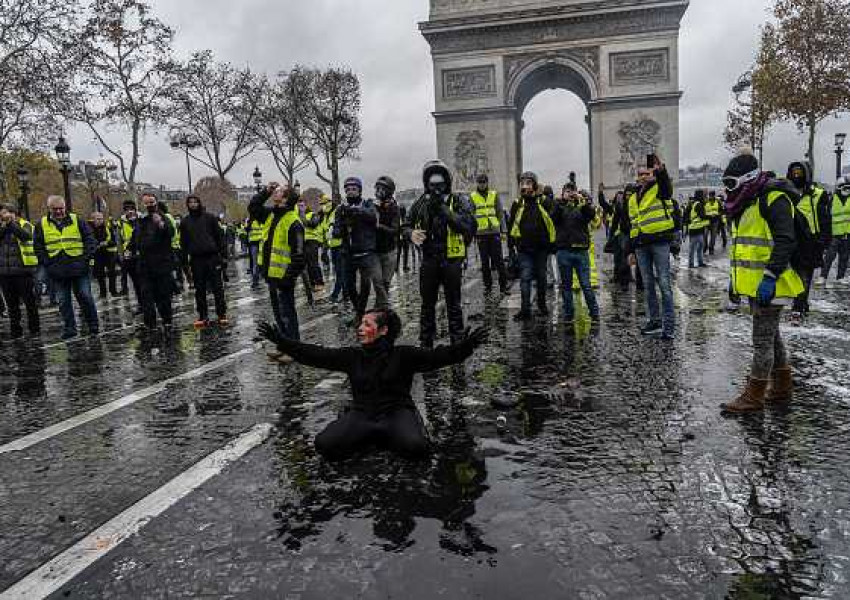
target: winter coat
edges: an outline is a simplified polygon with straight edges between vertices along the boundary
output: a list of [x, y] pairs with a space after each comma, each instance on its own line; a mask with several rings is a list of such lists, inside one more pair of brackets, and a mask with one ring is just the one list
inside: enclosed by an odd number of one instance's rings
[[[423, 258], [438, 260], [447, 260], [447, 242], [449, 227], [455, 233], [462, 235], [467, 243], [473, 238], [477, 230], [477, 225], [470, 202], [466, 198], [451, 194], [443, 198], [425, 193], [411, 206], [404, 228], [406, 237], [409, 238], [414, 229], [423, 229], [426, 233], [426, 238], [421, 247]], [[454, 262], [462, 258], [452, 258]]]
[[376, 252], [377, 236], [378, 212], [372, 200], [361, 199], [354, 200], [349, 199], [338, 206], [334, 227], [334, 236], [342, 239], [342, 248], [352, 256], [362, 255]]
[[590, 245], [590, 235], [589, 226], [596, 216], [596, 212], [593, 206], [587, 203], [575, 204], [565, 201], [559, 201], [553, 210], [552, 217], [556, 232], [556, 239], [555, 244], [557, 249], [588, 249]]
[[[305, 229], [300, 221], [294, 224], [290, 231], [290, 264], [282, 281], [289, 283], [294, 282], [303, 272], [305, 265], [304, 243], [305, 239]], [[290, 210], [291, 206], [267, 207], [265, 203], [271, 195], [265, 188], [255, 195], [250, 202], [248, 209], [250, 217], [264, 225], [270, 216], [274, 216], [268, 232], [274, 232], [283, 216]], [[272, 243], [261, 244], [262, 252], [262, 264], [261, 269], [264, 277], [268, 276], [268, 266], [271, 261]]]
[[741, 209], [732, 219], [735, 226], [737, 226], [743, 213], [763, 196], [766, 198], [768, 194], [774, 191], [781, 191], [786, 195], [778, 198], [761, 214], [770, 230], [774, 245], [766, 269], [772, 273], [777, 278], [789, 267], [797, 245], [794, 220], [793, 205], [796, 198], [796, 191], [787, 181], [769, 180], [760, 195], [750, 199], [742, 205]]
[[[78, 218], [78, 226], [83, 244], [83, 255], [78, 257], [72, 257], [62, 252], [51, 258], [47, 252], [44, 239], [44, 233], [41, 220], [36, 224], [34, 239], [34, 249], [40, 264], [45, 266], [48, 276], [54, 279], [70, 279], [88, 275], [90, 271], [89, 262], [94, 256], [98, 243], [94, 237], [90, 228], [86, 222]], [[55, 226], [61, 230], [71, 225], [72, 221], [70, 216], [66, 215], [63, 219], [58, 222], [51, 217], [47, 217]]]
[[519, 199], [512, 204], [508, 222], [508, 232], [513, 231], [514, 223], [521, 203], [525, 201], [525, 208], [522, 215], [522, 220], [519, 225], [520, 233], [520, 239], [512, 238], [519, 251], [527, 251], [550, 250], [551, 246], [548, 231], [543, 216], [540, 212], [540, 206], [551, 216], [555, 209], [554, 205], [547, 197], [539, 196], [526, 201]]
[[377, 208], [379, 218], [377, 228], [376, 252], [382, 254], [390, 252], [395, 250], [399, 236], [400, 226], [400, 217], [399, 208], [395, 200], [391, 199], [384, 203], [378, 203]]
[[226, 256], [226, 243], [225, 236], [216, 218], [201, 207], [197, 212], [189, 211], [187, 215], [182, 218], [179, 226], [182, 252], [189, 257], [207, 257], [218, 255], [222, 257]]
[[154, 223], [152, 215], [146, 215], [139, 219], [133, 233], [130, 244], [130, 249], [137, 257], [137, 269], [139, 273], [161, 274], [172, 270], [174, 266], [174, 253], [172, 247], [172, 238], [174, 234], [174, 230], [169, 219], [164, 215], [160, 213], [162, 220], [161, 226]]
[[28, 241], [33, 239], [33, 231], [30, 227], [24, 228], [16, 221], [12, 221], [6, 225], [0, 224], [0, 277], [9, 276], [29, 275], [34, 273], [36, 267], [24, 265], [18, 240], [23, 241]]

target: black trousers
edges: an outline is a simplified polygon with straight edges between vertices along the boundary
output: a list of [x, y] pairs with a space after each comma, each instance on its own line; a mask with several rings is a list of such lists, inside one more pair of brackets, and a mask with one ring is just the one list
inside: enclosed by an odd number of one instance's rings
[[170, 325], [172, 321], [172, 295], [174, 283], [172, 271], [150, 272], [142, 269], [137, 273], [141, 295], [140, 300], [143, 314], [144, 324], [151, 329], [156, 327], [158, 313], [163, 325]]
[[108, 291], [113, 297], [118, 295], [116, 283], [117, 276], [116, 273], [116, 262], [117, 258], [115, 253], [100, 251], [95, 254], [94, 265], [94, 274], [98, 284], [100, 297], [106, 297], [107, 293], [107, 280], [108, 282]]
[[406, 407], [396, 409], [388, 413], [373, 415], [359, 410], [351, 410], [327, 426], [315, 439], [315, 445], [318, 452], [328, 460], [342, 460], [370, 446], [387, 449], [410, 458], [420, 458], [428, 453], [428, 441], [419, 413], [413, 408]]
[[[366, 310], [371, 289], [375, 288], [375, 306], [384, 307], [388, 306], [387, 292], [383, 285], [383, 279], [379, 259], [375, 253], [354, 256], [348, 255], [345, 262], [348, 293], [354, 309], [357, 315], [363, 315]], [[360, 285], [358, 287], [358, 272]]]
[[217, 255], [210, 255], [206, 256], [193, 256], [190, 260], [192, 278], [194, 282], [196, 306], [200, 320], [208, 320], [208, 308], [207, 295], [209, 291], [213, 292], [216, 314], [220, 318], [225, 317], [227, 312], [222, 276], [222, 267], [221, 258]]
[[436, 338], [437, 331], [436, 320], [436, 306], [439, 290], [442, 285], [444, 294], [448, 319], [449, 330], [452, 340], [461, 339], [464, 328], [461, 296], [462, 276], [463, 270], [462, 259], [437, 259], [429, 257], [422, 260], [420, 271], [421, 312], [420, 321], [420, 342], [426, 345], [432, 344]]
[[22, 315], [20, 304], [23, 303], [27, 314], [28, 322], [28, 328], [31, 334], [37, 334], [40, 330], [40, 322], [38, 308], [38, 300], [35, 293], [35, 284], [33, 275], [10, 275], [0, 277], [0, 288], [6, 301], [9, 315], [12, 335], [20, 335], [22, 331], [21, 321]]
[[141, 295], [139, 283], [137, 275], [136, 261], [132, 259], [124, 259], [121, 263], [121, 295], [129, 295], [129, 290], [128, 283], [131, 283], [138, 303], [141, 305]]
[[324, 285], [323, 275], [320, 262], [319, 255], [321, 244], [315, 240], [306, 240], [304, 248], [307, 275], [312, 286], [320, 285]]
[[498, 277], [500, 288], [504, 292], [507, 288], [507, 272], [502, 253], [501, 237], [498, 233], [494, 235], [484, 235], [477, 237], [476, 241], [479, 251], [484, 286], [486, 291], [492, 289], [492, 270], [496, 269]]

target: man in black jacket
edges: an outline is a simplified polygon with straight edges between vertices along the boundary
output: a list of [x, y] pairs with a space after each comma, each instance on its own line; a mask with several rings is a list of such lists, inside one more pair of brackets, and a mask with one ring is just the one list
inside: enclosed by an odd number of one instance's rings
[[405, 233], [415, 245], [422, 248], [422, 260], [420, 270], [420, 292], [422, 300], [420, 322], [420, 343], [425, 348], [432, 348], [436, 338], [436, 306], [439, 288], [443, 287], [448, 319], [450, 337], [453, 342], [461, 340], [464, 330], [461, 291], [462, 285], [463, 263], [466, 258], [468, 244], [473, 238], [477, 228], [472, 209], [468, 202], [452, 193], [452, 179], [450, 171], [441, 161], [431, 161], [423, 168], [423, 183], [426, 191], [411, 207], [405, 227]]
[[557, 255], [564, 305], [563, 319], [567, 323], [574, 321], [573, 285], [573, 272], [576, 271], [591, 319], [595, 321], [599, 319], [599, 309], [595, 294], [591, 286], [590, 260], [588, 251], [590, 246], [590, 225], [596, 216], [595, 208], [569, 185], [565, 185], [560, 198], [553, 211], [552, 219], [555, 226]]
[[23, 303], [27, 313], [29, 331], [31, 335], [38, 335], [40, 331], [40, 324], [37, 299], [35, 294], [34, 277], [37, 265], [37, 261], [33, 246], [33, 225], [18, 217], [16, 209], [10, 205], [1, 205], [0, 210], [0, 288], [7, 301], [10, 320], [10, 332], [12, 340], [23, 336], [20, 304]]
[[139, 282], [144, 323], [147, 329], [152, 330], [156, 328], [157, 312], [166, 332], [172, 327], [172, 293], [175, 286], [172, 273], [174, 266], [174, 252], [172, 248], [172, 239], [175, 234], [171, 221], [160, 212], [156, 195], [146, 192], [141, 199], [147, 214], [140, 219], [132, 235], [130, 249], [137, 257], [137, 275]]
[[62, 339], [66, 340], [75, 337], [78, 332], [71, 297], [73, 292], [88, 324], [90, 334], [95, 335], [99, 333], [99, 321], [95, 302], [92, 295], [89, 262], [94, 255], [97, 244], [87, 224], [72, 213], [67, 215], [64, 197], [51, 195], [47, 200], [49, 214], [41, 219], [35, 231], [34, 248], [40, 264], [46, 268], [47, 274], [59, 298], [59, 306], [63, 321]]
[[[387, 292], [384, 287], [379, 259], [376, 253], [378, 213], [373, 202], [362, 198], [362, 181], [356, 177], [349, 177], [344, 181], [345, 202], [339, 206], [335, 223], [337, 236], [341, 238], [343, 251], [347, 255], [344, 263], [347, 267], [347, 278], [349, 295], [355, 311], [355, 324], [359, 322], [366, 309], [371, 287], [375, 288], [375, 306], [384, 308], [388, 306]], [[360, 281], [359, 289], [357, 285], [358, 273]]]
[[379, 218], [377, 228], [376, 250], [381, 267], [383, 287], [388, 296], [390, 286], [397, 267], [397, 253], [396, 248], [398, 241], [400, 229], [400, 217], [399, 208], [394, 197], [396, 187], [394, 182], [389, 176], [381, 176], [375, 184], [375, 195], [378, 202], [377, 207]]
[[216, 217], [206, 212], [200, 198], [191, 194], [186, 200], [188, 215], [180, 220], [181, 247], [190, 265], [195, 288], [195, 297], [198, 314], [198, 319], [195, 323], [195, 328], [203, 328], [209, 325], [207, 295], [210, 287], [214, 297], [215, 307], [219, 326], [227, 325], [227, 311], [222, 276], [222, 270], [226, 264], [227, 249], [225, 237]]

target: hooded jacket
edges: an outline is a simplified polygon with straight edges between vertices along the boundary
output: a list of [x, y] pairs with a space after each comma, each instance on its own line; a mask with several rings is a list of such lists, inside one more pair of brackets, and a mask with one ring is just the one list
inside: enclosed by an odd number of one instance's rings
[[152, 214], [147, 214], [137, 220], [137, 225], [133, 232], [129, 248], [137, 257], [137, 268], [140, 273], [161, 274], [169, 272], [174, 268], [174, 253], [172, 247], [172, 239], [175, 232], [170, 220], [162, 212], [157, 212], [162, 218], [162, 226], [155, 224]]
[[182, 250], [187, 256], [195, 258], [202, 257], [209, 257], [217, 255], [221, 257], [226, 257], [226, 244], [224, 234], [215, 217], [211, 214], [206, 212], [202, 202], [197, 211], [188, 210], [187, 215], [181, 219], [180, 225], [181, 245]]
[[[477, 230], [477, 224], [469, 200], [452, 193], [452, 177], [447, 167], [438, 161], [433, 161], [423, 171], [423, 184], [426, 192], [411, 205], [404, 227], [404, 234], [407, 239], [414, 229], [423, 229], [426, 233], [426, 239], [422, 245], [423, 258], [442, 259], [458, 261], [462, 258], [447, 259], [447, 244], [448, 228], [464, 237], [467, 242], [474, 236]], [[447, 183], [447, 192], [445, 196], [431, 195], [427, 190], [431, 174], [440, 173]]]
[[[815, 190], [821, 188], [814, 182], [811, 167], [808, 162], [803, 162], [799, 161], [790, 163], [786, 174], [786, 178], [794, 187], [795, 191], [794, 204], [798, 207], [800, 203], [804, 203], [812, 202]], [[832, 228], [831, 225], [831, 195], [825, 191], [822, 194], [820, 202], [816, 208], [817, 214], [817, 219], [820, 229], [819, 240], [825, 247], [830, 241]], [[799, 167], [805, 172], [805, 182], [802, 188], [798, 188], [796, 183], [792, 182], [790, 178], [792, 171]]]
[[552, 213], [552, 218], [556, 233], [555, 245], [558, 250], [565, 249], [588, 249], [590, 245], [590, 235], [589, 226], [596, 216], [596, 211], [592, 205], [586, 202], [576, 204], [566, 200], [559, 200]]

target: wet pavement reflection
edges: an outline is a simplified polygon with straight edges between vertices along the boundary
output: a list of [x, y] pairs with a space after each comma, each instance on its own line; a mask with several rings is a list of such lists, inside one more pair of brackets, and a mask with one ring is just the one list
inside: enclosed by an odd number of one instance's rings
[[[52, 595], [57, 598], [393, 598], [850, 598], [850, 312], [850, 286], [814, 290], [812, 316], [804, 327], [782, 326], [798, 373], [796, 398], [789, 408], [730, 420], [719, 415], [718, 404], [733, 396], [745, 377], [750, 356], [750, 320], [745, 311], [726, 311], [726, 258], [716, 257], [710, 269], [676, 271], [675, 294], [680, 326], [673, 344], [642, 338], [637, 330], [644, 319], [643, 294], [601, 288], [602, 323], [595, 324], [581, 311], [574, 326], [559, 322], [560, 299], [549, 296], [554, 313], [547, 319], [519, 325], [510, 319], [519, 304], [518, 291], [506, 298], [483, 294], [476, 262], [468, 269], [463, 296], [468, 321], [490, 327], [490, 341], [465, 364], [417, 378], [413, 394], [433, 441], [433, 455], [417, 464], [379, 452], [331, 465], [318, 458], [311, 441], [349, 400], [347, 382], [338, 374], [270, 362], [254, 341], [256, 323], [271, 316], [267, 297], [234, 275], [228, 289], [233, 325], [225, 330], [194, 331], [191, 298], [184, 294], [172, 337], [140, 337], [128, 302], [109, 302], [107, 335], [54, 346], [59, 320], [48, 316], [42, 343], [2, 344], [4, 374], [0, 381], [0, 448], [103, 405], [137, 394], [128, 404], [21, 449], [0, 452], [0, 591], [6, 588], [255, 425], [273, 423], [273, 436], [183, 497]], [[309, 307], [299, 294], [303, 338], [327, 345], [355, 344], [348, 313], [331, 303]], [[401, 273], [391, 295], [405, 323], [405, 343], [415, 341], [419, 308], [417, 272]], [[612, 265], [602, 258], [604, 282]]]

